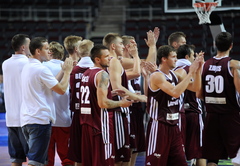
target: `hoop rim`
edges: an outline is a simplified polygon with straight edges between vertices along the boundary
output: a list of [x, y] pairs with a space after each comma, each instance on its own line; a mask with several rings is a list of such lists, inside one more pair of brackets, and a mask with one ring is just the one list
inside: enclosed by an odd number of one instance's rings
[[198, 8], [200, 7], [204, 7], [207, 6], [205, 7], [211, 6], [215, 6], [216, 7], [218, 3], [219, 2], [197, 2], [199, 3], [194, 3], [194, 7]]

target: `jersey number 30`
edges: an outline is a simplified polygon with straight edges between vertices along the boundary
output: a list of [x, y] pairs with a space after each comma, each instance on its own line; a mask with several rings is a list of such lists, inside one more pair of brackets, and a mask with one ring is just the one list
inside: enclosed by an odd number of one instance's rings
[[205, 86], [206, 91], [207, 93], [211, 93], [215, 91], [215, 92], [219, 94], [223, 92], [224, 86], [224, 79], [223, 77], [219, 75], [220, 76], [207, 75], [205, 79], [206, 79], [207, 83]]

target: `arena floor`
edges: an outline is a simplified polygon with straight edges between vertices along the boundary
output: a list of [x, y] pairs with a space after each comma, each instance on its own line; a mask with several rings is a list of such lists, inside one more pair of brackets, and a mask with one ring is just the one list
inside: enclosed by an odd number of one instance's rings
[[[0, 113], [0, 166], [8, 166], [10, 165], [9, 160], [8, 150], [7, 145], [7, 130], [5, 120], [5, 113]], [[140, 153], [138, 157], [137, 158], [136, 165], [134, 166], [144, 166], [145, 157], [143, 153]], [[221, 162], [220, 160], [219, 166], [232, 166], [231, 162], [227, 160], [222, 160]], [[61, 163], [58, 156], [56, 155], [55, 165], [57, 166], [61, 166]], [[24, 163], [23, 166], [27, 166], [27, 163]], [[190, 166], [190, 164], [188, 165]]]

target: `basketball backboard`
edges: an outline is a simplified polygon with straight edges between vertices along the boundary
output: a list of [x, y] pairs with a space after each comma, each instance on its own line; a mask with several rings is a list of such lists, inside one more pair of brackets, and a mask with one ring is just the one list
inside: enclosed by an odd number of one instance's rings
[[[197, 0], [193, 0], [189, 1], [190, 0], [164, 0], [164, 12], [167, 13], [188, 13], [195, 12], [193, 5]], [[219, 0], [218, 3], [218, 5], [214, 11], [223, 11], [236, 10], [240, 10], [240, 1], [232, 0]], [[217, 0], [202, 0], [205, 2], [214, 2]]]

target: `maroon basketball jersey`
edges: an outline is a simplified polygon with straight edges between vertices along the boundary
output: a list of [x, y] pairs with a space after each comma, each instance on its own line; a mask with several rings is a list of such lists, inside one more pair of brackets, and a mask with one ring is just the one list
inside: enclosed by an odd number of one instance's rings
[[[179, 98], [176, 98], [169, 95], [160, 89], [156, 90], [152, 90], [149, 86], [148, 88], [148, 96], [147, 107], [147, 111], [149, 115], [153, 120], [157, 120], [164, 123], [172, 125], [176, 125], [179, 121]], [[163, 73], [165, 75], [166, 80], [175, 86], [178, 82], [178, 80], [175, 74], [171, 71], [170, 72], [170, 77]], [[162, 73], [159, 69], [158, 71], [155, 72], [160, 72]]]
[[233, 76], [230, 70], [229, 64], [231, 59], [230, 57], [226, 57], [218, 58], [213, 57], [206, 61], [203, 68], [202, 79], [202, 83], [204, 100], [207, 112], [222, 113], [240, 112], [239, 111], [239, 95], [236, 90], [234, 85]]
[[[121, 78], [121, 82], [122, 86], [126, 88], [127, 90], [128, 88], [128, 82], [126, 73], [124, 69], [122, 68]], [[120, 111], [124, 113], [129, 113], [129, 108], [127, 107], [123, 108], [121, 107], [117, 107], [119, 108], [114, 108], [115, 111]], [[122, 100], [121, 99], [121, 97], [117, 95], [118, 96], [113, 96], [112, 99], [116, 101]], [[106, 71], [109, 73], [108, 69], [108, 67]]]
[[[196, 93], [189, 90], [186, 90], [184, 93], [184, 105], [185, 111], [189, 112], [193, 112], [202, 113], [202, 109], [201, 100], [196, 97]], [[188, 73], [189, 71], [189, 67], [191, 66], [184, 66], [183, 69]]]
[[[101, 131], [102, 126], [100, 126], [104, 123], [109, 121], [108, 118], [108, 113], [107, 109], [101, 109], [98, 104], [97, 97], [96, 78], [97, 74], [103, 71], [101, 68], [93, 67], [94, 68], [90, 68], [83, 73], [81, 81], [80, 92], [80, 98], [81, 106], [80, 110], [81, 110], [80, 120], [81, 124], [87, 124], [95, 128], [100, 131]], [[109, 87], [108, 90], [108, 95], [112, 95]]]
[[[118, 108], [114, 108], [115, 129], [115, 134], [116, 144], [117, 150], [123, 147], [126, 143], [127, 146], [129, 143], [130, 125], [129, 127], [130, 122], [129, 109], [128, 107], [122, 108], [124, 107], [116, 107]], [[122, 68], [121, 78], [121, 82], [122, 86], [128, 89], [128, 82], [125, 70]], [[117, 101], [121, 100], [121, 97], [117, 95], [117, 96], [112, 97], [113, 100]], [[107, 71], [108, 73], [108, 68]], [[116, 156], [118, 155], [117, 153]], [[126, 119], [127, 117], [127, 121]]]
[[83, 67], [75, 66], [72, 71], [70, 75], [70, 93], [71, 91], [70, 96], [70, 110], [73, 112], [80, 111], [79, 96], [80, 87], [80, 83], [82, 76], [82, 74], [89, 68]]
[[[131, 79], [131, 84], [133, 88], [135, 91], [135, 92], [139, 91], [137, 92], [141, 93], [141, 87], [140, 86], [141, 82], [140, 81], [141, 77], [137, 77], [139, 78], [136, 78], [132, 80]], [[139, 111], [142, 110], [142, 103], [140, 102], [136, 102], [138, 103], [134, 103], [130, 106], [133, 107], [137, 110]]]

